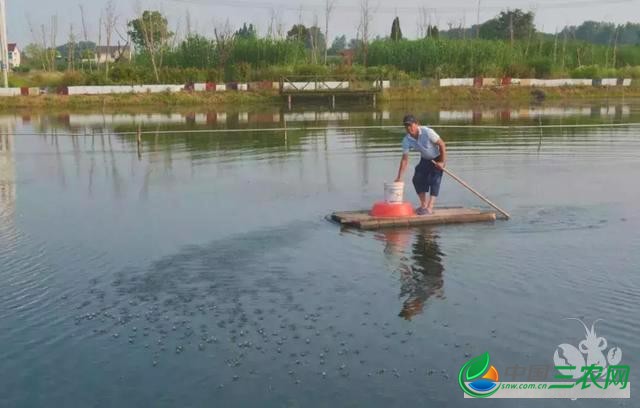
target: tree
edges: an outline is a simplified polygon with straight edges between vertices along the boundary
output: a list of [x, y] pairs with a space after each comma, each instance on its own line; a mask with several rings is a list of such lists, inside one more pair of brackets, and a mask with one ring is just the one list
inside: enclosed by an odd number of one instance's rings
[[524, 12], [520, 9], [501, 11], [498, 16], [484, 23], [480, 26], [479, 33], [480, 37], [486, 39], [495, 39], [510, 40], [525, 39], [529, 37], [530, 33], [535, 32], [534, 17], [534, 12]]
[[58, 24], [58, 19], [57, 14], [51, 17], [50, 33], [48, 37], [49, 41], [47, 41], [47, 28], [43, 23], [41, 26], [42, 42], [42, 46], [45, 51], [44, 55], [46, 62], [46, 66], [45, 70], [55, 71], [56, 67], [56, 61], [58, 54], [55, 47], [57, 42]]
[[[115, 7], [113, 0], [109, 0], [104, 10], [105, 16], [104, 20], [102, 20], [106, 36], [106, 41], [107, 51], [110, 55], [110, 49], [113, 32], [117, 23], [117, 18]], [[105, 79], [108, 80], [109, 76], [109, 57], [107, 57], [105, 61]]]
[[175, 34], [169, 31], [167, 18], [157, 11], [153, 11], [145, 10], [140, 17], [129, 22], [128, 25], [129, 29], [128, 33], [133, 43], [140, 49], [145, 50], [149, 42], [161, 45], [166, 45], [168, 40]]
[[46, 65], [46, 51], [40, 44], [32, 43], [26, 46], [23, 51], [23, 56], [24, 60], [30, 68], [45, 67]]
[[347, 48], [349, 49], [356, 50], [361, 49], [362, 47], [362, 40], [354, 38], [353, 38], [349, 40]]
[[270, 19], [269, 26], [267, 32], [267, 37], [273, 39], [284, 39], [284, 25], [282, 19], [282, 13], [277, 12], [275, 9], [270, 9]]
[[373, 11], [370, 6], [369, 0], [361, 0], [360, 11], [360, 21], [358, 31], [360, 37], [362, 48], [361, 46], [361, 51], [363, 59], [363, 65], [367, 66], [368, 47], [370, 38], [370, 26], [373, 16]]
[[286, 40], [297, 41], [304, 43], [305, 48], [309, 50], [324, 50], [326, 43], [324, 35], [321, 29], [315, 25], [308, 28], [302, 24], [295, 24], [287, 33]]
[[328, 52], [327, 42], [329, 38], [329, 21], [334, 5], [334, 0], [325, 0], [325, 30], [324, 34], [325, 40], [325, 47], [324, 64], [326, 65], [327, 64], [327, 60]]
[[231, 56], [236, 42], [236, 34], [232, 29], [228, 19], [225, 24], [218, 27], [214, 28], [214, 32], [216, 44], [216, 52], [218, 59], [218, 64], [221, 71], [226, 70], [227, 66], [227, 63]]
[[[82, 27], [83, 38], [84, 42], [88, 42], [88, 32], [86, 20], [85, 15], [84, 6], [80, 4], [79, 6], [81, 19]], [[91, 61], [93, 60], [93, 57], [85, 58], [85, 54], [88, 57], [90, 56], [82, 52], [80, 54], [79, 52], [80, 60], [84, 70], [84, 62], [89, 60], [89, 69], [91, 73], [92, 67]], [[94, 48], [95, 51], [95, 45]]]
[[439, 38], [439, 30], [437, 26], [435, 25], [428, 25], [427, 28], [427, 38], [432, 38], [436, 39]]
[[76, 58], [76, 54], [75, 50], [77, 45], [75, 36], [74, 31], [73, 24], [70, 24], [70, 28], [68, 42], [67, 44], [68, 48], [66, 53], [67, 57], [67, 70], [73, 71], [75, 67], [74, 63]]
[[128, 33], [132, 41], [138, 48], [146, 51], [151, 61], [155, 77], [159, 83], [159, 70], [162, 66], [163, 56], [170, 39], [174, 34], [168, 29], [168, 21], [160, 12], [145, 10], [140, 17], [129, 22], [128, 25], [129, 29]]
[[317, 64], [318, 60], [318, 56], [324, 52], [326, 48], [326, 43], [323, 31], [319, 27], [314, 25], [314, 26], [308, 28], [308, 34], [307, 38], [305, 42], [305, 47], [311, 51], [312, 57], [312, 62]]
[[287, 33], [286, 38], [289, 40], [299, 41], [302, 42], [306, 41], [306, 40], [308, 36], [308, 29], [302, 24], [296, 24], [292, 26], [292, 27]]
[[401, 32], [399, 17], [395, 17], [392, 24], [391, 33], [390, 37], [392, 41], [398, 41], [402, 40], [402, 30]]
[[328, 54], [333, 55], [337, 55], [337, 53], [343, 50], [347, 47], [347, 40], [345, 35], [343, 35], [335, 38], [330, 48], [328, 48]]
[[89, 41], [81, 41], [76, 43], [69, 41], [68, 43], [60, 46], [55, 49], [57, 53], [62, 56], [66, 56], [67, 63], [70, 63], [69, 58], [76, 60], [81, 60], [85, 54], [90, 56], [86, 58], [93, 58], [96, 48], [96, 43]]
[[567, 35], [571, 38], [597, 44], [605, 45], [609, 45], [616, 36], [618, 36], [617, 44], [636, 44], [640, 43], [640, 24], [630, 23], [618, 26], [613, 23], [591, 21], [587, 21], [578, 26], [567, 26], [559, 34]]
[[244, 23], [242, 28], [236, 31], [235, 36], [239, 39], [256, 39], [257, 37], [257, 33], [255, 28], [253, 24], [249, 24], [249, 26], [248, 27], [246, 23]]
[[177, 51], [178, 61], [181, 67], [192, 67], [202, 69], [208, 68], [212, 66], [215, 53], [215, 46], [214, 42], [198, 34], [191, 34], [180, 44]]

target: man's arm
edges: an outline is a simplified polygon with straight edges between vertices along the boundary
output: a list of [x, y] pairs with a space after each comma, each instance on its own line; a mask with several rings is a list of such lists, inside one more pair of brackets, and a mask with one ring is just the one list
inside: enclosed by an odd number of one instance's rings
[[399, 182], [402, 181], [402, 177], [406, 168], [408, 164], [408, 153], [404, 153], [400, 162], [400, 164], [397, 177], [395, 181], [395, 182]]
[[436, 143], [439, 147], [440, 153], [439, 160], [435, 162], [436, 167], [440, 169], [441, 171], [446, 165], [447, 155], [445, 142], [444, 142], [441, 137]]

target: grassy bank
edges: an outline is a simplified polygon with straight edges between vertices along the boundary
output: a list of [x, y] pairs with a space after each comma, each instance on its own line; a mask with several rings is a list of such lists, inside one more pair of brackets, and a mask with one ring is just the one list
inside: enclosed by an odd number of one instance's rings
[[[151, 108], [163, 110], [184, 107], [211, 108], [216, 109], [285, 104], [283, 100], [276, 91], [242, 92], [229, 91], [219, 92], [140, 94], [98, 95], [77, 95], [71, 96], [55, 95], [0, 97], [0, 111], [34, 110], [86, 110], [105, 109], [114, 110], [128, 108]], [[460, 87], [446, 88], [432, 87], [428, 88], [414, 87], [387, 89], [377, 98], [380, 104], [407, 102], [425, 102], [444, 108], [455, 106], [481, 103], [494, 104], [516, 103], [523, 104], [536, 100], [563, 101], [598, 99], [640, 98], [640, 87], [635, 86], [626, 88], [620, 87], [605, 88], [579, 87], [536, 89], [525, 87], [465, 88]]]
[[5, 111], [29, 109], [57, 110], [66, 109], [80, 110], [85, 109], [110, 108], [108, 109], [131, 107], [139, 107], [163, 109], [177, 107], [223, 107], [231, 105], [252, 106], [263, 104], [272, 104], [282, 102], [276, 91], [244, 92], [206, 92], [192, 93], [184, 92], [176, 93], [93, 95], [75, 95], [71, 96], [57, 95], [24, 96], [8, 97], [0, 97], [0, 110]]
[[508, 103], [523, 104], [535, 101], [540, 102], [544, 100], [557, 102], [582, 100], [636, 98], [640, 97], [640, 87], [635, 86], [629, 87], [581, 87], [537, 88], [512, 86], [508, 87], [474, 88], [469, 87], [429, 88], [419, 88], [413, 87], [388, 89], [379, 98], [380, 103], [394, 103], [406, 101], [422, 101], [435, 104], [443, 109], [461, 105], [478, 104], [504, 105]]

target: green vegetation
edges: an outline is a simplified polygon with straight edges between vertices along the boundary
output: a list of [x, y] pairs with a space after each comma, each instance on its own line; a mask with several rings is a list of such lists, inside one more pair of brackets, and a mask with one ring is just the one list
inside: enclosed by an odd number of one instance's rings
[[619, 46], [615, 51], [605, 46], [576, 41], [557, 43], [541, 36], [535, 39], [515, 41], [513, 45], [508, 41], [475, 39], [469, 40], [443, 39], [430, 39], [394, 41], [384, 40], [373, 41], [369, 46], [368, 61], [373, 66], [392, 66], [405, 72], [412, 77], [425, 77], [429, 78], [482, 76], [491, 77], [508, 76], [526, 78], [530, 77], [545, 78], [578, 76], [582, 73], [589, 72], [593, 77], [612, 76], [635, 76], [640, 74], [640, 46]]
[[480, 26], [479, 33], [480, 38], [487, 39], [492, 39], [513, 40], [517, 39], [522, 40], [527, 38], [535, 31], [534, 20], [534, 14], [531, 12], [525, 13], [518, 9], [514, 11], [501, 12], [499, 16], [486, 22]]
[[403, 39], [399, 18], [397, 16], [393, 21], [391, 31], [390, 39], [393, 41], [399, 41]]
[[[32, 44], [25, 48], [25, 72], [15, 72], [11, 77], [12, 86], [55, 86], [159, 83], [275, 81], [283, 76], [300, 75], [324, 75], [352, 80], [368, 80], [380, 77], [393, 80], [474, 76], [497, 77], [501, 76], [546, 78], [569, 77], [581, 78], [622, 77], [640, 78], [640, 46], [631, 42], [634, 36], [640, 40], [638, 25], [615, 26], [611, 24], [587, 22], [578, 27], [568, 27], [559, 34], [553, 35], [537, 32], [533, 23], [535, 15], [517, 9], [504, 12], [480, 25], [439, 32], [435, 26], [425, 25], [418, 30], [425, 37], [411, 40], [404, 37], [397, 17], [393, 19], [389, 37], [370, 40], [365, 36], [347, 41], [346, 35], [337, 36], [329, 48], [323, 31], [317, 26], [294, 25], [290, 30], [260, 38], [254, 26], [246, 24], [236, 31], [227, 25], [214, 28], [214, 39], [191, 33], [179, 42], [169, 28], [167, 18], [158, 11], [146, 10], [127, 24], [129, 36], [135, 48], [134, 58], [122, 58], [122, 53], [115, 61], [96, 63], [96, 45], [86, 41], [71, 42], [55, 49]], [[347, 46], [353, 51], [353, 65], [338, 54]]]
[[148, 107], [156, 109], [167, 108], [205, 106], [211, 107], [240, 106], [258, 106], [262, 104], [267, 104], [271, 106], [282, 101], [276, 91], [262, 91], [258, 92], [208, 92], [190, 93], [186, 92], [172, 93], [91, 95], [75, 95], [71, 96], [53, 95], [0, 97], [0, 110], [40, 109], [47, 110], [85, 110], [106, 109], [141, 108]]
[[[0, 99], [0, 111], [38, 110], [103, 110], [144, 109], [170, 109], [200, 107], [205, 106], [210, 109], [237, 109], [241, 106], [255, 108], [262, 105], [269, 106], [278, 105], [283, 101], [276, 90], [233, 92], [166, 93], [152, 94], [77, 95], [71, 96], [52, 95], [4, 97]], [[476, 104], [502, 106], [506, 104], [510, 105], [527, 104], [533, 100], [532, 89], [524, 87], [479, 88], [453, 87], [455, 88], [422, 87], [419, 80], [400, 81], [397, 87], [385, 90], [378, 98], [379, 105], [398, 103], [425, 103], [445, 109]], [[551, 88], [536, 92], [544, 94], [545, 101], [565, 101], [631, 98], [640, 98], [640, 86], [633, 86], [629, 88], [617, 87], [610, 88], [604, 87]]]
[[569, 38], [580, 40], [602, 45], [619, 44], [628, 44], [635, 45], [640, 42], [640, 24], [628, 23], [624, 25], [617, 25], [611, 23], [587, 21], [578, 26], [570, 26], [565, 28], [560, 34], [561, 37], [567, 36]]

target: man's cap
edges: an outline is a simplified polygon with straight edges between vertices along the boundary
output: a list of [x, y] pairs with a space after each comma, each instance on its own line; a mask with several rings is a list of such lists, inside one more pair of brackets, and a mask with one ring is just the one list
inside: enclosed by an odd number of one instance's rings
[[403, 124], [406, 126], [418, 122], [414, 115], [410, 115], [412, 114], [408, 114], [404, 117], [403, 122]]

